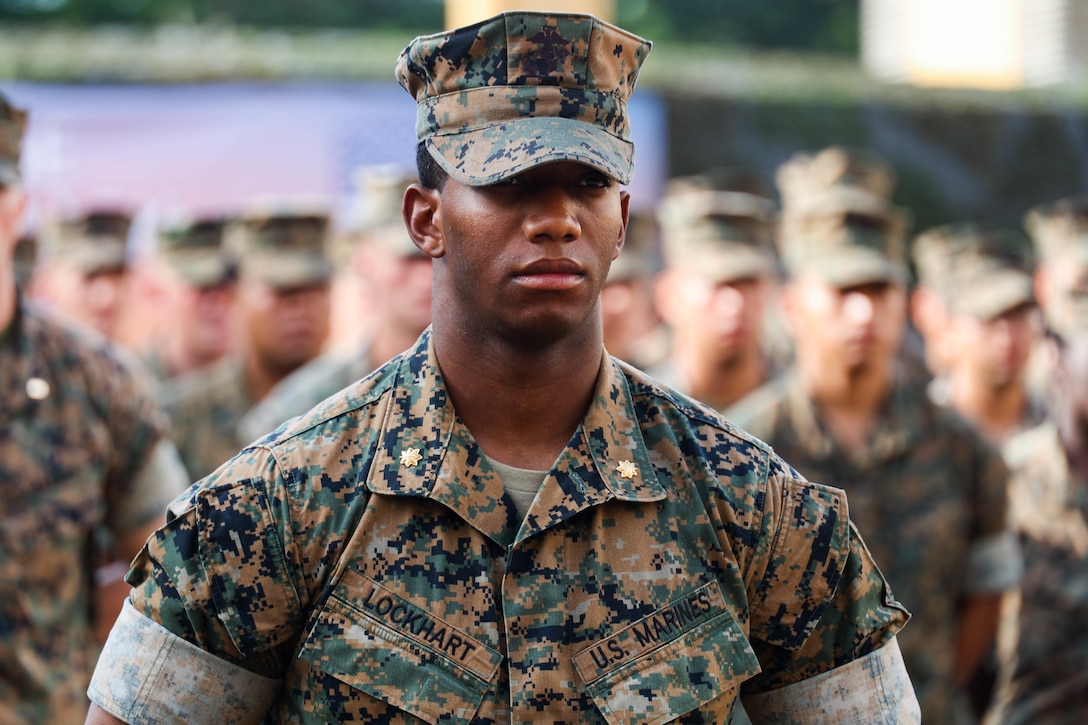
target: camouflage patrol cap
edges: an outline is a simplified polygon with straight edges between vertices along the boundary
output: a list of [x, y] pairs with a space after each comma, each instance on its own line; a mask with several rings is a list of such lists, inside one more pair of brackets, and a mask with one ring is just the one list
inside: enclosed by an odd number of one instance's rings
[[329, 217], [326, 212], [307, 209], [281, 210], [271, 212], [250, 212], [232, 226], [228, 235], [228, 248], [236, 261], [239, 274], [257, 278], [278, 289], [288, 289], [326, 285], [332, 279], [333, 267], [328, 250]]
[[777, 265], [773, 244], [774, 204], [770, 199], [751, 193], [708, 188], [697, 181], [673, 180], [657, 212], [662, 226], [665, 261], [668, 267], [685, 270], [719, 283], [769, 275], [776, 271]]
[[404, 194], [408, 186], [419, 181], [415, 173], [388, 167], [367, 167], [360, 170], [357, 181], [362, 204], [362, 211], [359, 230], [364, 243], [383, 248], [398, 256], [409, 257], [423, 254], [414, 243], [407, 231], [402, 211]]
[[839, 287], [878, 282], [906, 283], [907, 277], [905, 240], [909, 219], [907, 212], [893, 205], [889, 198], [895, 184], [895, 176], [890, 165], [872, 151], [834, 146], [813, 154], [803, 152], [796, 154], [778, 168], [775, 179], [783, 202], [778, 233], [778, 243], [784, 266], [790, 275], [813, 272]]
[[776, 170], [775, 180], [780, 194], [784, 215], [805, 214], [810, 207], [823, 207], [826, 203], [822, 197], [830, 190], [850, 190], [886, 199], [890, 198], [895, 186], [896, 180], [894, 171], [888, 162], [871, 150], [832, 146], [815, 153], [798, 152]]
[[417, 139], [425, 144], [432, 156], [456, 181], [475, 186], [492, 184], [544, 163], [566, 160], [587, 164], [626, 185], [630, 180], [635, 150], [630, 135], [627, 101], [634, 87], [639, 69], [651, 47], [650, 42], [590, 15], [514, 11], [503, 13], [480, 23], [442, 33], [418, 37], [402, 52], [395, 71], [399, 82], [417, 101]]
[[42, 235], [43, 251], [50, 260], [71, 264], [86, 274], [95, 274], [124, 269], [127, 265], [128, 238], [132, 223], [132, 216], [125, 211], [110, 209], [97, 209], [76, 217], [54, 220], [44, 226]]
[[1024, 218], [1024, 226], [1034, 243], [1039, 259], [1044, 262], [1065, 261], [1080, 265], [1088, 266], [1088, 196], [1083, 197], [1070, 197], [1038, 205], [1029, 209]]
[[228, 219], [215, 217], [186, 220], [173, 220], [162, 228], [159, 235], [159, 254], [166, 263], [191, 285], [202, 288], [216, 286], [228, 280], [233, 270], [224, 243]]
[[950, 311], [987, 320], [1021, 306], [1034, 303], [1033, 283], [1034, 259], [1030, 241], [1022, 234], [1013, 230], [988, 228], [974, 223], [956, 223], [933, 228], [917, 236], [912, 244], [912, 254], [920, 283], [929, 287], [942, 299]]
[[810, 200], [804, 214], [784, 215], [779, 224], [778, 243], [783, 265], [790, 275], [808, 273], [820, 276], [836, 287], [842, 288], [870, 283], [892, 283], [905, 284], [908, 278], [905, 245], [909, 214], [882, 198], [858, 189], [829, 189]]
[[660, 269], [659, 254], [659, 227], [653, 214], [632, 211], [629, 217], [624, 244], [618, 257], [612, 262], [605, 283], [614, 283], [650, 277]]
[[26, 123], [26, 113], [10, 104], [6, 97], [0, 92], [0, 186], [16, 183], [20, 178], [19, 167], [22, 139]]

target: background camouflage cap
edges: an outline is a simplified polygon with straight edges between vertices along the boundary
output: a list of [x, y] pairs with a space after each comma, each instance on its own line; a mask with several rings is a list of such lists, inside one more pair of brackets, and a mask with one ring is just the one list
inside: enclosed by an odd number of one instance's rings
[[362, 206], [359, 227], [360, 238], [364, 243], [382, 247], [401, 257], [419, 256], [424, 254], [414, 243], [407, 231], [402, 211], [405, 190], [410, 184], [417, 183], [418, 179], [414, 171], [410, 172], [401, 169], [386, 167], [363, 167], [356, 177]]
[[911, 247], [919, 282], [932, 289], [952, 312], [990, 319], [1021, 306], [1034, 303], [1033, 283], [1034, 257], [1030, 239], [1014, 230], [988, 228], [972, 223], [956, 223], [933, 228], [917, 236]]
[[159, 254], [164, 261], [189, 283], [197, 287], [210, 287], [221, 284], [230, 278], [233, 270], [224, 242], [228, 221], [224, 218], [200, 218], [192, 220], [174, 220], [163, 227], [159, 235]]
[[745, 191], [723, 190], [711, 177], [697, 176], [671, 180], [657, 211], [661, 223], [665, 261], [668, 267], [694, 273], [716, 282], [725, 282], [774, 274], [778, 268], [773, 242], [775, 215], [774, 203], [768, 198]]
[[86, 274], [95, 274], [124, 269], [127, 265], [128, 238], [132, 223], [132, 216], [125, 211], [109, 209], [96, 209], [77, 217], [54, 220], [43, 227], [41, 238], [43, 255], [51, 261], [74, 265]]
[[514, 11], [504, 13], [468, 27], [416, 38], [401, 54], [395, 71], [399, 82], [417, 101], [417, 136], [443, 168], [458, 182], [476, 186], [491, 184], [544, 163], [565, 160], [582, 162], [625, 184], [630, 183], [634, 155], [627, 106], [640, 67], [650, 49], [650, 42], [589, 15]]
[[290, 210], [283, 209], [272, 212], [253, 212], [246, 215], [229, 230], [228, 248], [237, 262], [239, 274], [258, 278], [279, 289], [289, 289], [325, 285], [331, 280], [333, 267], [328, 248], [329, 215], [325, 212], [301, 209]]
[[832, 189], [822, 195], [823, 206], [813, 204], [804, 215], [783, 215], [779, 225], [778, 242], [783, 265], [790, 275], [809, 273], [818, 275], [840, 288], [869, 283], [885, 282], [905, 284], [909, 278], [905, 253], [905, 240], [908, 223], [907, 213], [876, 196], [854, 189]]
[[782, 201], [777, 244], [788, 274], [814, 273], [841, 287], [877, 282], [907, 283], [908, 275], [905, 242], [911, 216], [891, 202], [889, 196], [894, 188], [895, 178], [890, 166], [872, 152], [831, 147], [815, 154], [799, 153], [779, 167], [775, 177]]
[[0, 92], [0, 185], [16, 183], [20, 179], [19, 166], [22, 139], [26, 123], [26, 113], [12, 106], [4, 95]]
[[651, 277], [661, 268], [659, 224], [652, 214], [632, 211], [629, 218], [624, 244], [618, 257], [612, 262], [605, 283], [613, 283]]
[[832, 146], [815, 153], [801, 152], [794, 155], [777, 169], [775, 179], [781, 198], [782, 210], [784, 215], [805, 214], [810, 207], [823, 207], [827, 203], [822, 197], [830, 189], [842, 190], [847, 189], [889, 200], [895, 188], [896, 180], [894, 171], [888, 162], [871, 150]]
[[1035, 206], [1025, 214], [1024, 225], [1035, 246], [1039, 259], [1046, 262], [1063, 261], [1088, 267], [1088, 196], [1071, 197]]

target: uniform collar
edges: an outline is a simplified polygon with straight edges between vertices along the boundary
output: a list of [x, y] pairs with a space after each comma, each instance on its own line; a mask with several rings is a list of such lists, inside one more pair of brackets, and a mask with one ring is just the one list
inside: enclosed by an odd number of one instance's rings
[[863, 470], [879, 466], [908, 450], [922, 431], [920, 410], [926, 395], [924, 387], [908, 385], [898, 373], [875, 421], [874, 429], [863, 451], [853, 456], [848, 456], [841, 448], [821, 418], [818, 404], [807, 392], [799, 374], [795, 371], [791, 376], [787, 386], [787, 397], [790, 422], [801, 447], [812, 457], [819, 460], [848, 460], [856, 467]]
[[412, 349], [399, 359], [375, 454], [366, 483], [368, 490], [381, 494], [428, 497], [443, 503], [472, 525], [504, 546], [527, 538], [587, 509], [613, 499], [628, 501], [657, 501], [665, 498], [665, 489], [656, 477], [634, 409], [629, 382], [614, 360], [604, 355], [590, 407], [577, 431], [550, 471], [524, 522], [519, 521], [500, 481], [449, 401], [428, 330]]

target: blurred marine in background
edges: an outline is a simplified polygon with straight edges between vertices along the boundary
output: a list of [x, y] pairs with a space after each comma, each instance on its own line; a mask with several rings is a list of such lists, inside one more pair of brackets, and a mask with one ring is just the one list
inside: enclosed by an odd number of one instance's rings
[[0, 528], [0, 723], [80, 723], [89, 704], [85, 693], [95, 661], [92, 554], [96, 531], [107, 528], [121, 553], [130, 560], [162, 521], [166, 506], [188, 483], [147, 380], [136, 372], [132, 362], [101, 336], [61, 321], [29, 302], [16, 284], [14, 254], [25, 205], [18, 166], [25, 115], [0, 95]]
[[950, 724], [974, 721], [962, 687], [975, 671], [994, 639], [1002, 593], [1017, 585], [1021, 564], [1019, 548], [1007, 521], [1007, 471], [995, 449], [961, 418], [928, 401], [923, 385], [902, 371], [899, 353], [907, 316], [906, 214], [888, 201], [889, 183], [881, 168], [863, 157], [834, 148], [816, 154], [798, 153], [780, 169], [778, 178], [783, 198], [779, 243], [788, 278], [783, 294], [784, 313], [795, 343], [796, 363], [783, 379], [758, 390], [733, 410], [733, 421], [766, 442], [808, 478], [846, 489], [852, 517], [897, 596], [914, 616], [901, 635], [904, 657], [921, 705], [923, 722]]
[[191, 479], [204, 478], [250, 440], [238, 429], [244, 415], [286, 377], [321, 353], [329, 332], [332, 266], [327, 247], [329, 217], [324, 211], [287, 209], [247, 214], [231, 231], [230, 247], [238, 260], [237, 301], [239, 332], [238, 348], [215, 365], [176, 378], [165, 386], [162, 398], [172, 421], [171, 436], [177, 444]]

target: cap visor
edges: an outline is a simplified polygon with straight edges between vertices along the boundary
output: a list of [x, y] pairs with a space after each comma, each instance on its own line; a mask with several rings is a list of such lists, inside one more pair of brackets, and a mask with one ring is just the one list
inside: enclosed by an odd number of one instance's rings
[[331, 262], [327, 259], [298, 255], [286, 255], [272, 259], [247, 259], [242, 262], [242, 274], [260, 279], [275, 288], [282, 290], [325, 285], [331, 280], [333, 270]]
[[472, 186], [487, 186], [546, 163], [568, 161], [582, 163], [598, 170], [623, 184], [629, 184], [634, 156], [634, 145], [609, 133], [600, 127], [573, 119], [554, 117], [526, 117], [458, 134], [432, 137], [426, 141], [436, 160], [457, 182]]
[[985, 320], [992, 319], [1021, 306], [1035, 303], [1032, 278], [1030, 275], [1009, 271], [979, 281], [975, 284], [967, 286], [959, 291], [958, 296], [953, 298], [953, 307], [956, 311]]
[[867, 284], [891, 283], [898, 284], [905, 284], [908, 277], [906, 267], [879, 254], [866, 251], [859, 250], [848, 254], [826, 254], [792, 271], [816, 274], [839, 289]]

